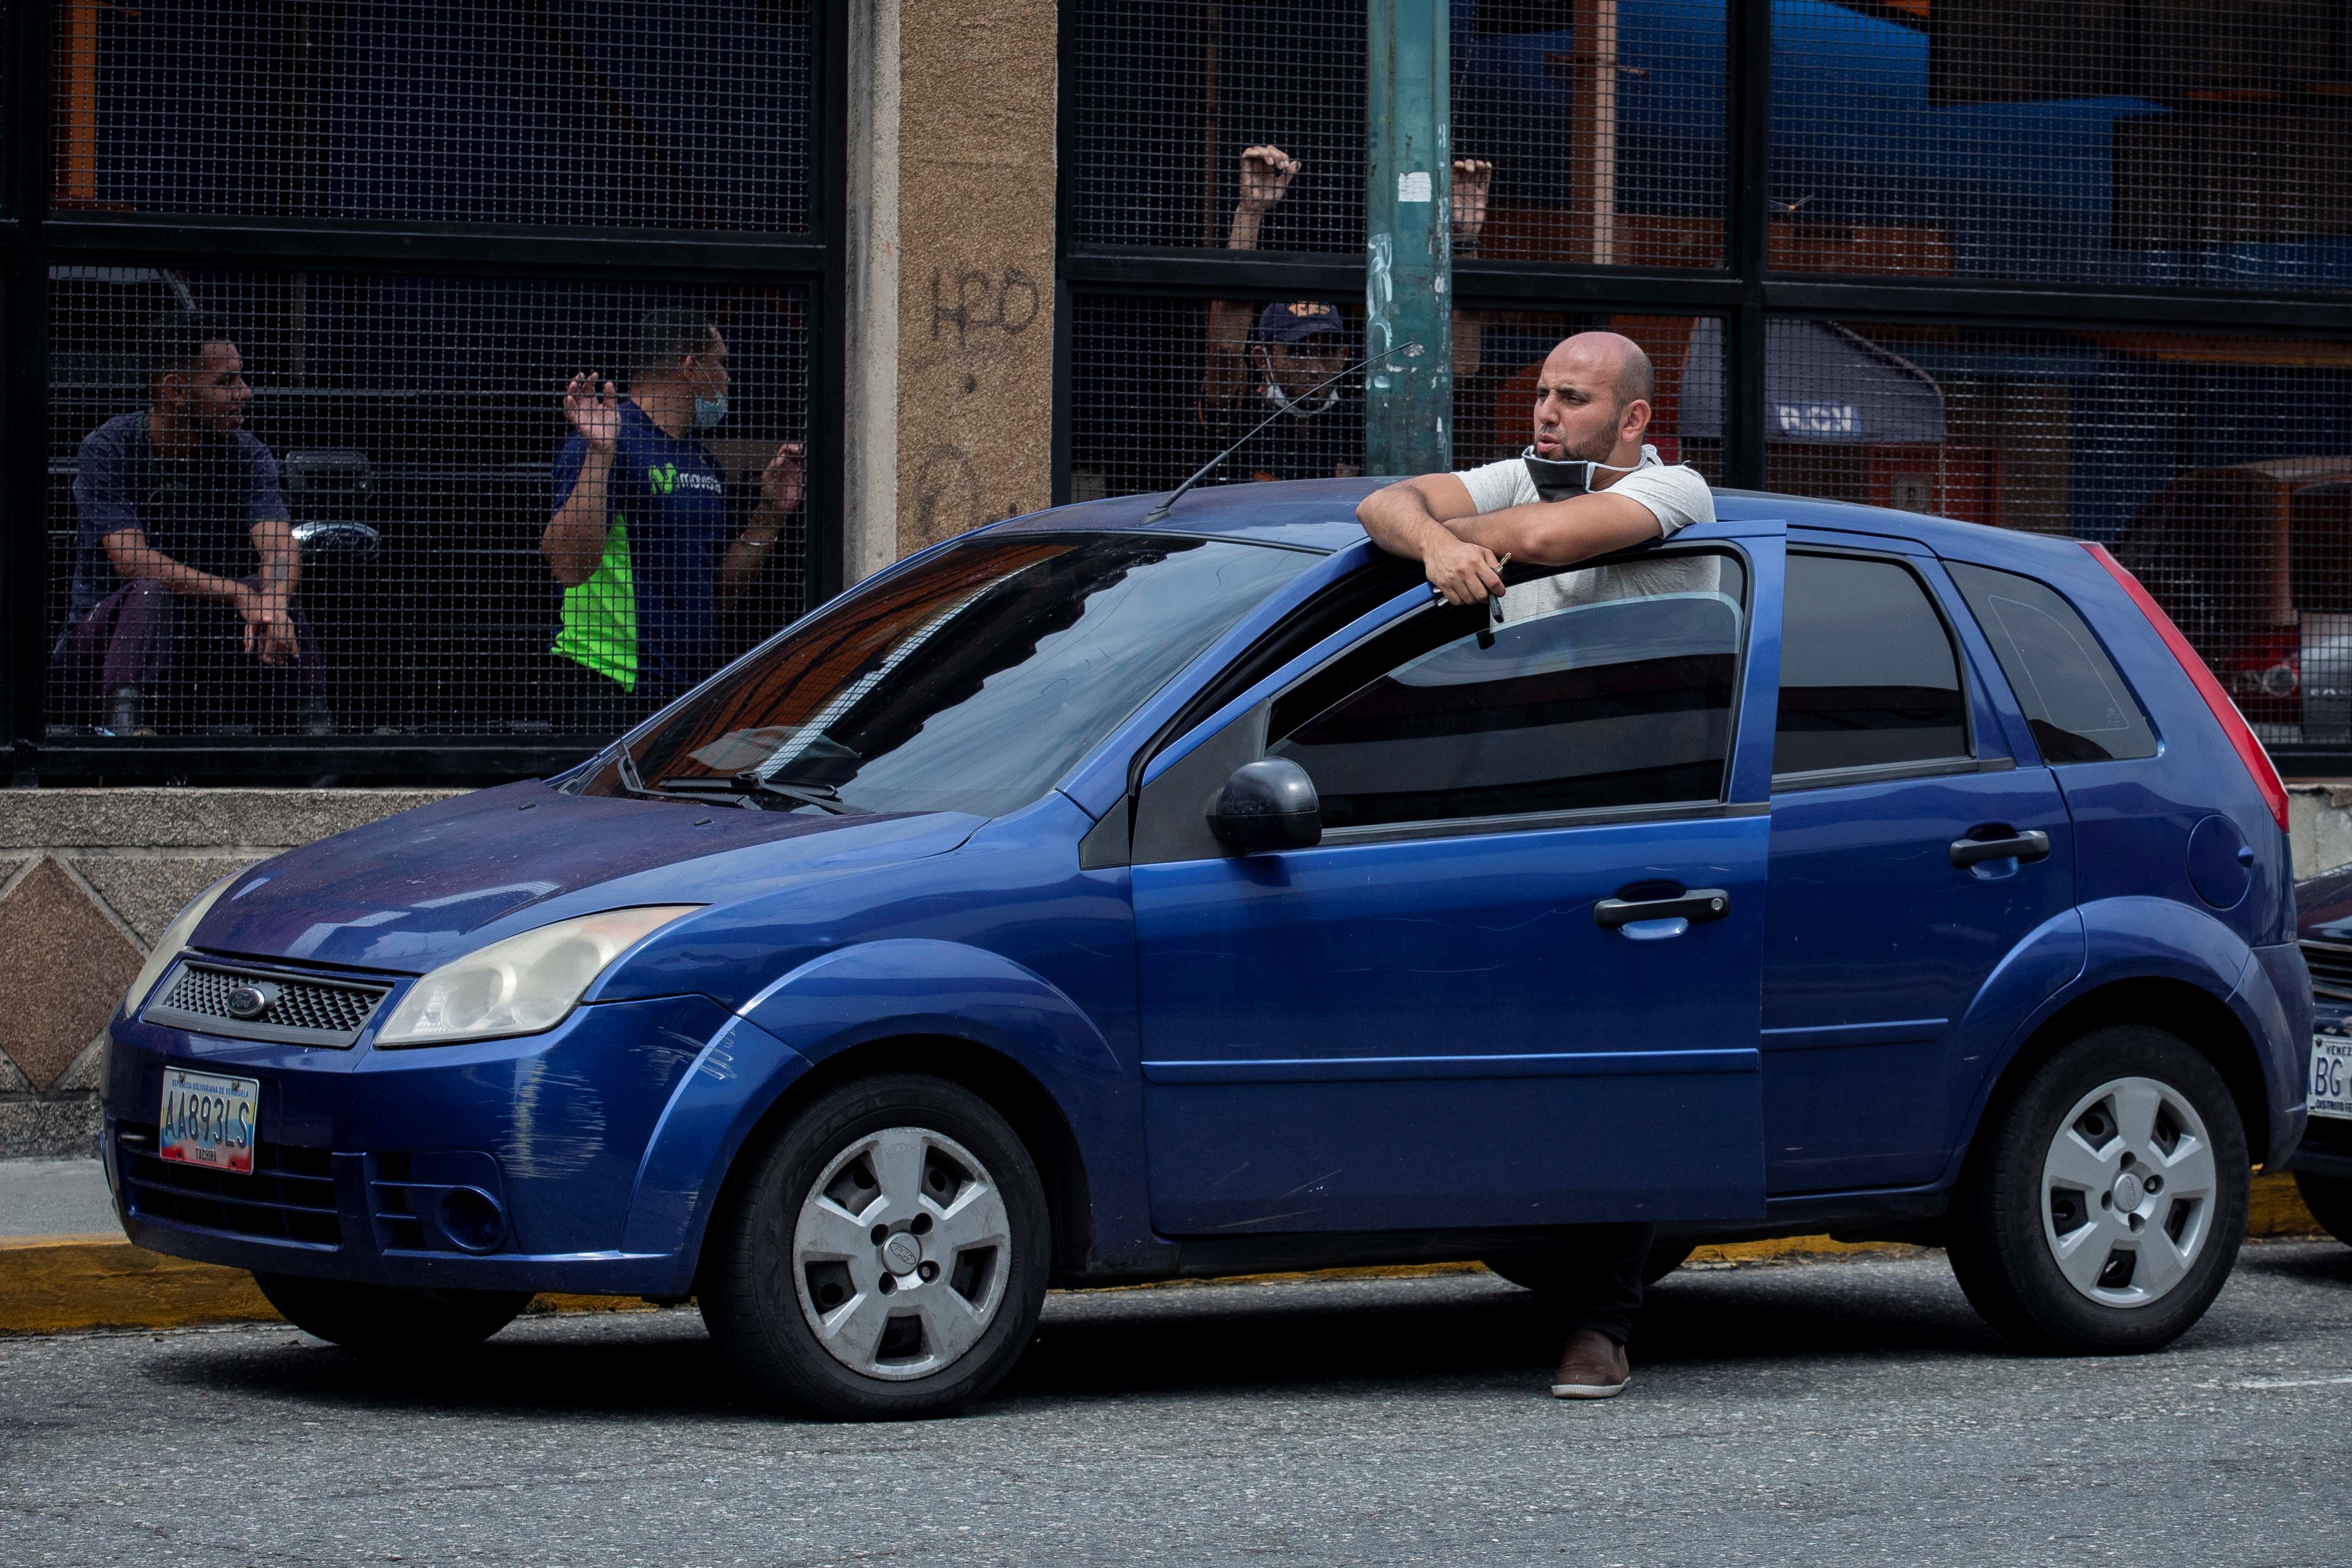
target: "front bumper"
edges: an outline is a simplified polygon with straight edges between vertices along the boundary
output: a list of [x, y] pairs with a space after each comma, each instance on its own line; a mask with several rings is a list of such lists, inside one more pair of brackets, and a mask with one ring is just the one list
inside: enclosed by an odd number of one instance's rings
[[[333, 1049], [232, 1040], [117, 1018], [106, 1075], [105, 1159], [119, 1213], [133, 1243], [165, 1254], [248, 1269], [401, 1287], [680, 1296], [690, 1289], [704, 1205], [665, 1194], [663, 1235], [630, 1223], [649, 1148], [679, 1087], [708, 1046], [738, 1021], [709, 998], [688, 995], [582, 1006], [553, 1031], [521, 1038], [401, 1050]], [[156, 1159], [153, 1139], [166, 1064], [258, 1079], [260, 1107], [254, 1173], [230, 1174]]]

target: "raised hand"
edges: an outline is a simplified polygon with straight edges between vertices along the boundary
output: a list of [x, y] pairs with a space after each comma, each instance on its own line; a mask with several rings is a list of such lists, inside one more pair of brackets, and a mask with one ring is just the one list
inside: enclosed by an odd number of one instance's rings
[[1265, 209], [1281, 201], [1302, 165], [1299, 160], [1291, 157], [1278, 146], [1265, 144], [1248, 147], [1241, 153], [1240, 202], [1244, 205]]
[[789, 442], [782, 445], [761, 473], [761, 497], [779, 515], [789, 516], [798, 509], [804, 495], [805, 484], [803, 448], [800, 442]]
[[599, 381], [593, 372], [575, 375], [568, 385], [563, 398], [565, 416], [593, 449], [610, 452], [614, 447], [619, 430], [618, 395], [611, 381]]
[[1455, 159], [1452, 163], [1451, 214], [1454, 234], [1465, 244], [1475, 245], [1486, 217], [1494, 170], [1491, 163], [1483, 160]]

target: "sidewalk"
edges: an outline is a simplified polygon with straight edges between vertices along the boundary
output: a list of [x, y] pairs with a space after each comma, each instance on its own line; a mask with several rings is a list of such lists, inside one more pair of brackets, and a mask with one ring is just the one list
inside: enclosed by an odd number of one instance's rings
[[[102, 1171], [96, 1160], [0, 1160], [0, 1334], [189, 1327], [198, 1324], [275, 1320], [277, 1315], [245, 1272], [159, 1255], [131, 1246], [116, 1218]], [[2286, 1175], [2263, 1175], [2254, 1181], [2249, 1214], [2249, 1237], [2310, 1236], [2319, 1232]], [[1691, 1261], [1703, 1266], [1819, 1258], [1885, 1248], [1885, 1243], [1843, 1244], [1819, 1236], [1700, 1248]], [[639, 1304], [629, 1299], [541, 1296], [530, 1310], [632, 1311]], [[1382, 1274], [1458, 1271], [1472, 1265], [1443, 1264], [1376, 1271]]]

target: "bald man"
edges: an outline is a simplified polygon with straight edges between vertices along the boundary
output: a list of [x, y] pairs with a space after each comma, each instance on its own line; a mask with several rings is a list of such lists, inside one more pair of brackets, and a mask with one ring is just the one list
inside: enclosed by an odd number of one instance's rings
[[[1685, 467], [1664, 465], [1643, 439], [1651, 415], [1654, 373], [1644, 351], [1619, 333], [1594, 331], [1570, 337], [1551, 351], [1541, 370], [1534, 412], [1534, 443], [1521, 457], [1463, 472], [1423, 475], [1388, 486], [1361, 501], [1356, 513], [1372, 540], [1392, 554], [1421, 561], [1433, 590], [1453, 605], [1477, 604], [1503, 592], [1500, 557], [1534, 564], [1564, 565], [1661, 537], [1715, 516], [1706, 479]], [[1643, 1298], [1643, 1273], [1655, 1233], [1647, 1223], [1570, 1226], [1558, 1277], [1569, 1338], [1550, 1390], [1559, 1398], [1604, 1399], [1621, 1393], [1631, 1376], [1624, 1347]], [[1664, 561], [1653, 569], [1675, 580], [1640, 586], [1641, 593], [1709, 585], [1681, 580], [1690, 573], [1711, 574], [1710, 562]]]
[[1686, 467], [1664, 464], [1645, 440], [1655, 376], [1642, 347], [1614, 331], [1591, 331], [1570, 336], [1553, 348], [1541, 367], [1533, 414], [1534, 441], [1521, 457], [1456, 473], [1426, 474], [1385, 487], [1362, 500], [1356, 514], [1373, 541], [1391, 554], [1421, 561], [1434, 591], [1454, 605], [1477, 604], [1504, 590], [1497, 563], [1504, 554], [1525, 563], [1563, 565], [1654, 539], [1714, 517], [1711, 491], [1703, 477]]

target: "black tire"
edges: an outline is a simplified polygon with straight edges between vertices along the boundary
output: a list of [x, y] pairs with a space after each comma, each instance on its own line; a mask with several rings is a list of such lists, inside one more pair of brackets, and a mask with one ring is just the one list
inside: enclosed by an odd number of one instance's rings
[[[700, 1300], [705, 1321], [734, 1373], [755, 1393], [802, 1411], [845, 1420], [911, 1419], [950, 1415], [986, 1394], [1012, 1369], [1030, 1341], [1042, 1306], [1051, 1259], [1050, 1215], [1042, 1180], [1023, 1142], [993, 1107], [960, 1085], [925, 1074], [890, 1073], [857, 1080], [824, 1093], [745, 1156], [740, 1176], [712, 1227]], [[947, 1237], [952, 1216], [972, 1214], [960, 1180], [1001, 1203], [1001, 1242], [966, 1251], [927, 1253], [916, 1272], [897, 1273], [890, 1259], [901, 1236]], [[872, 1254], [835, 1265], [795, 1257], [797, 1228], [835, 1210], [888, 1237]], [[910, 1136], [920, 1145], [919, 1196], [910, 1204], [890, 1196], [887, 1178], [858, 1150], [906, 1146]], [[931, 1325], [978, 1304], [970, 1316], [985, 1321], [971, 1343], [931, 1345]], [[839, 1325], [830, 1350], [819, 1321]]]
[[[2138, 1353], [2161, 1348], [2197, 1322], [2224, 1284], [2244, 1236], [2250, 1171], [2242, 1119], [2224, 1082], [2211, 1063], [2179, 1037], [2149, 1026], [2103, 1026], [2069, 1042], [1995, 1102], [1979, 1132], [1948, 1215], [1948, 1256], [1969, 1300], [1998, 1331], [2031, 1352], [2061, 1354]], [[2045, 1163], [2085, 1151], [2084, 1171], [2164, 1174], [2167, 1160], [2193, 1160], [2194, 1142], [2172, 1118], [2182, 1108], [2205, 1128], [2210, 1176], [2196, 1177], [2193, 1163], [2176, 1168], [2171, 1196], [2131, 1187], [2056, 1180], [2044, 1190]], [[2086, 1096], [2126, 1080], [2152, 1080], [2165, 1094], [2147, 1136], [2158, 1161], [2134, 1154], [2128, 1131], [2113, 1125], [2117, 1100], [2107, 1100], [2075, 1113]], [[2061, 1267], [2061, 1247], [2089, 1283], [2078, 1287]], [[2182, 1196], [2203, 1182], [2205, 1197]], [[2163, 1152], [2168, 1125], [2176, 1142]], [[2177, 1229], [2179, 1242], [2157, 1251]]]
[[356, 1352], [383, 1357], [415, 1357], [472, 1348], [499, 1331], [529, 1305], [531, 1292], [395, 1289], [294, 1276], [257, 1272], [253, 1278], [267, 1299], [287, 1320], [311, 1335]]
[[[1510, 1283], [1549, 1296], [1559, 1296], [1570, 1289], [1570, 1259], [1557, 1254], [1521, 1254], [1484, 1259], [1484, 1267]], [[1642, 1276], [1644, 1288], [1654, 1286], [1682, 1265], [1696, 1248], [1696, 1243], [1668, 1242], [1655, 1245], [1646, 1256]]]
[[2297, 1173], [2294, 1179], [2299, 1194], [2313, 1215], [2325, 1229], [2338, 1241], [2352, 1245], [2352, 1180], [2325, 1177]]

